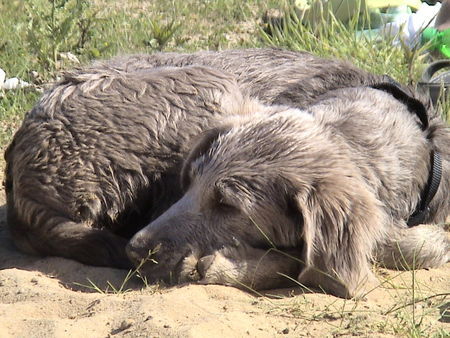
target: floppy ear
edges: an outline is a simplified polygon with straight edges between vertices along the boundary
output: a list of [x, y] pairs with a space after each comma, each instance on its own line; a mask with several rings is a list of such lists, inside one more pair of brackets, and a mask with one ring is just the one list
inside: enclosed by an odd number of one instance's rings
[[184, 161], [183, 166], [181, 172], [181, 183], [183, 190], [189, 186], [190, 182], [190, 171], [192, 162], [196, 159], [205, 154], [214, 142], [221, 134], [225, 133], [231, 129], [231, 126], [227, 125], [223, 125], [225, 126], [216, 127], [208, 130], [200, 134], [192, 143], [193, 145], [190, 152]]
[[296, 196], [296, 203], [303, 220], [303, 258], [305, 267], [298, 277], [299, 282], [305, 285], [320, 288], [327, 292], [340, 297], [349, 298], [355, 296], [362, 283], [372, 277], [369, 264], [372, 252], [377, 242], [382, 237], [384, 226], [384, 214], [375, 197], [365, 186], [363, 182], [346, 175], [328, 181], [324, 180], [307, 191], [299, 192]]

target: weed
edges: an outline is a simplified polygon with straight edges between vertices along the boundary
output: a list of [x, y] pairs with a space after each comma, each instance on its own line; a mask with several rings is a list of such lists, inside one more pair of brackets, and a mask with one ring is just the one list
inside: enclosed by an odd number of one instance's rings
[[[288, 299], [287, 304], [280, 306], [279, 302], [269, 300], [270, 310], [278, 313], [289, 314], [296, 318], [300, 318], [306, 321], [325, 323], [330, 326], [329, 332], [334, 336], [345, 335], [366, 335], [375, 333], [392, 334], [411, 337], [420, 337], [441, 336], [445, 333], [444, 329], [436, 327], [435, 322], [438, 316], [440, 321], [446, 320], [445, 314], [447, 310], [450, 293], [446, 292], [436, 292], [432, 288], [421, 284], [417, 278], [416, 264], [414, 258], [411, 266], [407, 265], [404, 257], [400, 268], [408, 267], [411, 271], [407, 272], [403, 271], [395, 273], [392, 277], [386, 273], [384, 278], [380, 277], [380, 283], [360, 296], [350, 300], [335, 298], [328, 302], [324, 302], [319, 306], [314, 306], [308, 299], [309, 295], [304, 292], [313, 293], [310, 289], [299, 283], [292, 277], [282, 274], [286, 278], [300, 286], [303, 292], [302, 297], [296, 297], [295, 301]], [[367, 298], [380, 291], [391, 299], [389, 308], [368, 306]], [[261, 233], [271, 247], [267, 252], [275, 251], [299, 262], [298, 258], [285, 254], [274, 247], [271, 240], [252, 219], [253, 223]], [[249, 286], [240, 285], [253, 293], [262, 296]], [[416, 255], [419, 255], [421, 247], [417, 249]], [[383, 271], [378, 266], [377, 271]], [[270, 297], [283, 300], [278, 297]]]
[[450, 125], [450, 88], [448, 88], [446, 92], [446, 95], [442, 95], [439, 97], [441, 97], [438, 103], [438, 110], [442, 112], [443, 119], [449, 123]]
[[[141, 274], [140, 270], [144, 264], [150, 261], [156, 264], [158, 263], [151, 257], [159, 250], [159, 246], [154, 249], [149, 251], [146, 258], [142, 259], [140, 263], [135, 269], [129, 270], [122, 282], [118, 287], [114, 286], [110, 281], [107, 281], [107, 285], [105, 289], [103, 289], [96, 284], [95, 282], [88, 278], [87, 277], [88, 284], [74, 283], [74, 284], [93, 291], [103, 294], [123, 294], [132, 290], [126, 286], [134, 277], [138, 277], [143, 283], [143, 288], [149, 288], [149, 284], [147, 278]], [[153, 286], [158, 289], [159, 285], [157, 284]]]
[[29, 46], [40, 62], [44, 69], [51, 70], [57, 68], [57, 63], [60, 52], [64, 50], [72, 50], [84, 47], [87, 41], [92, 37], [94, 20], [94, 14], [86, 15], [90, 3], [86, 0], [51, 0], [46, 2], [30, 0], [26, 0], [25, 3], [29, 20], [29, 24], [27, 28], [27, 41]]
[[170, 40], [174, 38], [175, 33], [178, 31], [182, 24], [177, 23], [173, 20], [166, 24], [159, 19], [149, 19], [150, 33], [148, 38], [144, 40], [145, 45], [160, 51], [164, 49], [167, 45]]

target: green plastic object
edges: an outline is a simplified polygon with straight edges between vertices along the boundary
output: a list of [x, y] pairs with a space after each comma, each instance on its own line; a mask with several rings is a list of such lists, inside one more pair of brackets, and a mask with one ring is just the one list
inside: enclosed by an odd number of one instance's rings
[[431, 27], [427, 27], [423, 32], [421, 38], [423, 43], [431, 42], [430, 50], [439, 50], [445, 57], [450, 58], [450, 29], [448, 29], [441, 31]]

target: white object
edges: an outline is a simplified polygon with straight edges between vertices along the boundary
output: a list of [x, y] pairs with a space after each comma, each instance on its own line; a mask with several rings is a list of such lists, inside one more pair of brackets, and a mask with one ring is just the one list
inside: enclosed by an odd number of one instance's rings
[[436, 3], [435, 5], [431, 6], [426, 3], [422, 3], [416, 13], [399, 15], [394, 22], [388, 23], [381, 28], [381, 32], [386, 36], [394, 36], [406, 43], [410, 48], [414, 48], [420, 43], [421, 33], [427, 27], [433, 27], [435, 19], [441, 7], [441, 3]]
[[6, 90], [9, 90], [22, 88], [30, 86], [30, 84], [28, 83], [15, 77], [13, 78], [7, 79], [0, 87]]

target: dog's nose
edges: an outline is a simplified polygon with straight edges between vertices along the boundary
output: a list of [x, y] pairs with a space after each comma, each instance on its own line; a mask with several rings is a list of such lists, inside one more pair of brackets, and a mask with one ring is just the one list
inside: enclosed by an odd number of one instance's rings
[[139, 236], [140, 237], [135, 237], [131, 239], [128, 243], [126, 247], [126, 252], [129, 258], [136, 266], [140, 264], [141, 264], [142, 261], [147, 259], [152, 251], [153, 248], [149, 247], [149, 243]]
[[128, 243], [126, 247], [126, 252], [129, 258], [135, 265], [140, 263], [144, 256], [143, 252], [145, 251], [141, 248], [135, 246], [130, 243]]

